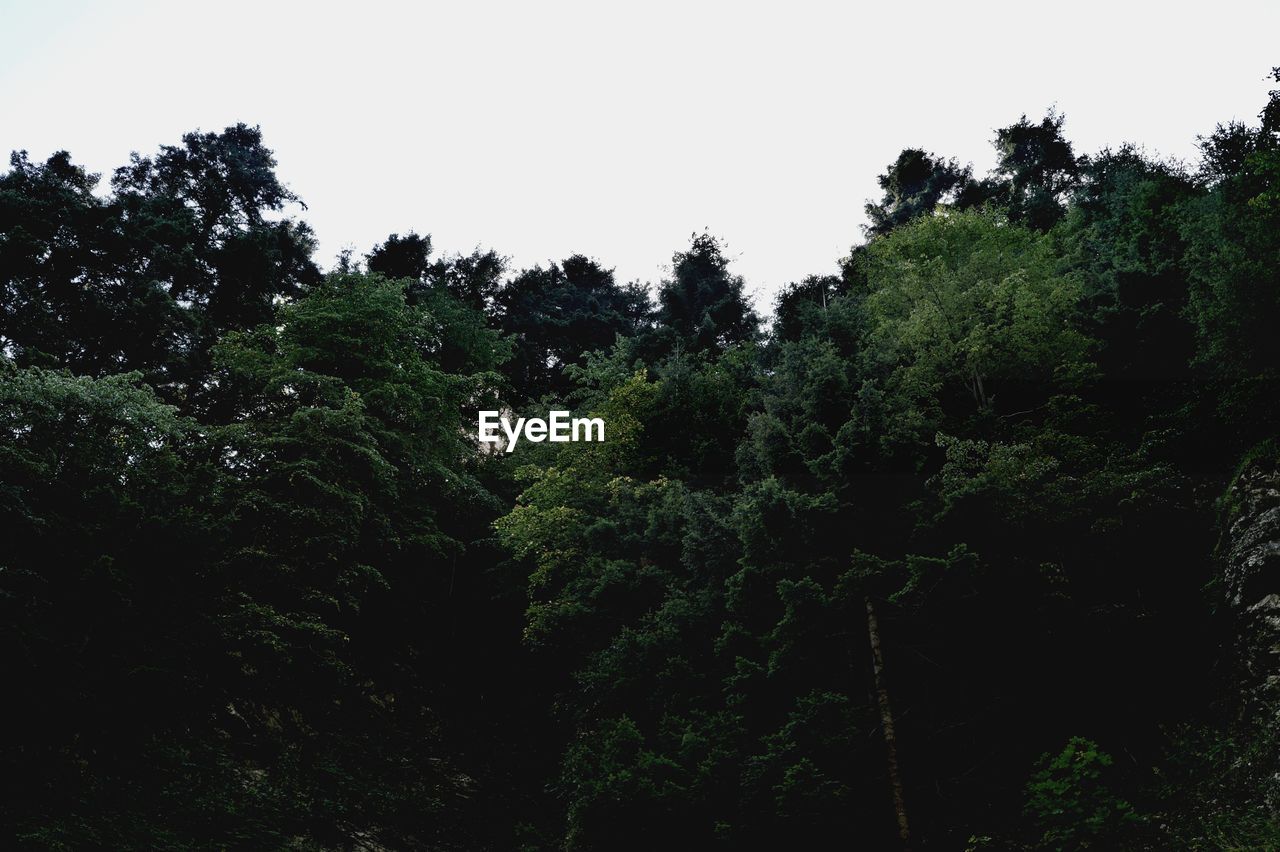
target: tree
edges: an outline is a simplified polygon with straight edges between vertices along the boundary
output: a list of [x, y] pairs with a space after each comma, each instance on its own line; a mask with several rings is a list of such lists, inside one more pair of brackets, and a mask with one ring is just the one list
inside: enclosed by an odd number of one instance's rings
[[295, 220], [269, 218], [300, 200], [276, 179], [274, 154], [263, 145], [260, 129], [239, 124], [218, 133], [187, 133], [179, 146], [163, 146], [155, 157], [133, 156], [129, 165], [117, 169], [111, 180], [114, 206], [118, 209], [126, 245], [122, 250], [136, 273], [156, 283], [188, 312], [191, 336], [175, 345], [178, 366], [155, 377], [154, 383], [181, 401], [198, 397], [210, 364], [209, 353], [217, 339], [228, 331], [251, 328], [272, 318], [278, 298], [299, 294], [319, 279], [311, 256], [315, 244], [309, 227]]
[[1079, 166], [1070, 143], [1062, 134], [1065, 117], [1050, 110], [1038, 124], [1030, 122], [1024, 114], [1016, 123], [997, 131], [994, 143], [998, 157], [992, 176], [984, 181], [978, 192], [1004, 207], [1012, 221], [1037, 230], [1047, 230], [1063, 216], [1067, 193], [1076, 186], [1079, 176]]
[[507, 268], [507, 259], [499, 255], [494, 250], [482, 251], [477, 248], [469, 254], [458, 254], [438, 259], [427, 270], [427, 283], [432, 287], [444, 290], [454, 299], [473, 310], [488, 313], [492, 312], [494, 300], [501, 288], [501, 279]]
[[99, 179], [73, 163], [66, 152], [58, 152], [42, 164], [32, 164], [24, 152], [12, 155], [9, 172], [0, 178], [0, 340], [0, 347], [20, 365], [65, 366], [79, 373], [98, 375], [133, 369], [147, 369], [153, 376], [174, 366], [190, 328], [190, 319], [178, 302], [161, 284], [135, 272], [128, 256], [124, 226], [114, 205], [93, 194]]
[[778, 340], [791, 341], [799, 339], [807, 329], [818, 323], [814, 314], [826, 310], [830, 301], [847, 290], [846, 282], [834, 275], [809, 275], [801, 281], [786, 285], [775, 298], [775, 318], [772, 329], [773, 334]]
[[198, 407], [214, 341], [227, 331], [252, 327], [270, 318], [278, 298], [296, 294], [317, 280], [318, 273], [310, 258], [314, 245], [308, 226], [294, 220], [269, 218], [297, 200], [274, 176], [274, 159], [258, 129], [239, 124], [219, 133], [188, 133], [179, 146], [164, 146], [154, 158], [134, 155], [130, 164], [115, 171], [106, 200], [92, 195], [98, 178], [73, 165], [64, 151], [38, 167], [18, 153], [11, 160], [11, 171], [0, 180], [0, 283], [7, 297], [0, 313], [0, 341], [19, 363], [63, 366], [92, 376], [138, 369], [167, 398], [190, 410]]
[[[883, 377], [887, 391], [897, 396], [902, 428], [934, 429], [947, 414], [1012, 414], [1044, 404], [1048, 387], [1074, 388], [1090, 369], [1088, 341], [1073, 325], [1082, 291], [1076, 278], [1059, 274], [1049, 239], [1003, 220], [997, 213], [964, 212], [923, 219], [870, 245], [866, 268], [870, 287], [865, 303], [869, 319], [867, 369]], [[967, 404], [962, 409], [956, 392], [962, 392]]]
[[382, 243], [375, 246], [365, 258], [368, 271], [380, 274], [389, 279], [408, 279], [414, 281], [421, 281], [425, 280], [431, 268], [430, 257], [432, 250], [431, 235], [421, 236], [411, 231], [403, 237], [393, 233]]
[[630, 338], [645, 328], [651, 311], [647, 293], [639, 284], [617, 286], [612, 271], [581, 255], [575, 255], [558, 264], [523, 271], [501, 289], [495, 297], [496, 324], [515, 344], [515, 356], [506, 368], [514, 389], [522, 399], [537, 399], [545, 395], [563, 396], [572, 385], [564, 370], [565, 366], [583, 366], [588, 353], [609, 349], [619, 337]]
[[[1181, 236], [1187, 243], [1186, 260], [1190, 282], [1186, 312], [1195, 329], [1196, 349], [1194, 360], [1203, 396], [1216, 400], [1220, 420], [1231, 424], [1227, 437], [1237, 452], [1272, 436], [1280, 388], [1280, 344], [1274, 331], [1280, 319], [1280, 212], [1280, 88], [1272, 91], [1256, 128], [1235, 124], [1220, 127], [1201, 143], [1205, 161], [1203, 176], [1209, 183], [1209, 192], [1182, 205]], [[1280, 83], [1279, 68], [1272, 75]]]
[[961, 167], [954, 159], [947, 160], [919, 149], [909, 148], [902, 150], [895, 162], [876, 180], [884, 194], [879, 202], [868, 202], [864, 209], [871, 223], [865, 229], [869, 237], [882, 235], [918, 216], [932, 213], [942, 202], [951, 201], [964, 208], [974, 201], [975, 187], [970, 166]]
[[462, 816], [470, 779], [451, 765], [456, 757], [445, 738], [424, 735], [423, 720], [434, 716], [453, 648], [455, 592], [476, 582], [465, 576], [469, 544], [484, 537], [497, 503], [475, 476], [477, 449], [464, 430], [472, 404], [495, 398], [500, 350], [495, 333], [473, 337], [476, 349], [459, 360], [483, 369], [470, 375], [445, 372], [432, 316], [407, 300], [404, 283], [372, 274], [334, 274], [296, 302], [280, 307], [275, 323], [228, 336], [217, 349], [219, 387], [232, 420], [220, 433], [234, 487], [225, 494], [230, 528], [218, 570], [225, 579], [223, 641], [240, 664], [232, 673], [236, 708], [252, 741], [266, 741], [279, 761], [308, 741], [319, 765], [334, 766], [335, 782], [313, 767], [303, 770], [291, 795], [325, 805], [306, 825], [307, 832], [335, 832], [331, 821], [379, 826], [409, 808], [422, 815], [391, 829], [395, 837], [448, 835]]
[[[1270, 600], [1266, 559], [1235, 564], [1274, 545], [1280, 244], [1280, 95], [1274, 93], [1255, 124], [1226, 124], [1205, 139], [1198, 172], [1126, 148], [1076, 158], [1057, 114], [999, 130], [997, 170], [978, 183], [957, 163], [910, 148], [884, 174], [867, 238], [832, 270], [785, 287], [766, 336], [719, 241], [702, 234], [676, 255], [653, 311], [643, 290], [582, 255], [508, 276], [495, 251], [434, 257], [429, 237], [401, 231], [321, 278], [257, 129], [195, 134], [117, 172], [109, 195], [64, 153], [38, 164], [17, 153], [0, 182], [0, 633], [9, 724], [0, 738], [7, 773], [0, 833], [11, 845], [51, 848], [720, 848], [1174, 846], [1264, 846], [1274, 839]], [[568, 406], [606, 421], [603, 443], [522, 442], [514, 454], [486, 452], [474, 436], [476, 410]], [[1263, 603], [1233, 617], [1255, 626], [1242, 656], [1213, 602], [1222, 587]], [[1231, 683], [1226, 658], [1258, 663], [1246, 684]]]
[[0, 834], [21, 845], [70, 848], [92, 845], [150, 845], [232, 837], [208, 809], [212, 802], [234, 803], [241, 815], [239, 829], [266, 838], [274, 834], [256, 796], [217, 754], [217, 721], [227, 698], [218, 679], [217, 603], [210, 577], [225, 526], [211, 504], [223, 485], [197, 424], [164, 403], [132, 373], [97, 379], [31, 367], [19, 369], [0, 359], [0, 524], [7, 536], [0, 562], [0, 635], [14, 651], [0, 664], [11, 722], [0, 737], [0, 751], [7, 766]]
[[693, 236], [690, 248], [673, 256], [672, 277], [664, 281], [659, 291], [655, 330], [640, 345], [645, 357], [656, 360], [673, 352], [704, 353], [715, 356], [736, 345], [754, 340], [758, 333], [759, 320], [746, 300], [742, 278], [729, 274], [728, 264], [719, 241], [707, 234]]

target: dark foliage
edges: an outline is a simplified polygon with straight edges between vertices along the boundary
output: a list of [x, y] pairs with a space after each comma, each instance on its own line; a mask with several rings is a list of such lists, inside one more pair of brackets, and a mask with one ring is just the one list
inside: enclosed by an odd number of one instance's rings
[[[0, 844], [6, 848], [570, 849], [1186, 849], [1275, 847], [1273, 700], [1234, 659], [1243, 615], [1217, 574], [1242, 509], [1223, 493], [1247, 471], [1275, 469], [1280, 363], [1280, 89], [1254, 124], [1225, 124], [1204, 138], [1198, 171], [1159, 161], [1130, 146], [1078, 157], [1057, 114], [997, 130], [993, 174], [908, 148], [881, 177], [866, 236], [835, 269], [784, 287], [766, 333], [721, 242], [703, 233], [678, 252], [656, 298], [583, 255], [511, 274], [496, 251], [435, 256], [429, 235], [397, 234], [324, 276], [312, 261], [313, 240], [256, 127], [195, 134], [117, 170], [106, 193], [64, 151], [39, 164], [16, 152], [0, 182], [0, 611], [6, 710]], [[605, 420], [604, 443], [528, 444], [501, 454], [474, 440], [478, 408], [537, 414], [556, 404]], [[1275, 498], [1262, 495], [1248, 510], [1272, 518]]]

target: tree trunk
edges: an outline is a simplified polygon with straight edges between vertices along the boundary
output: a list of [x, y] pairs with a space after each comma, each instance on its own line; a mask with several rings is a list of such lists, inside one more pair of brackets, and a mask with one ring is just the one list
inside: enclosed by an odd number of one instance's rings
[[910, 850], [910, 832], [898, 762], [896, 736], [889, 694], [884, 675], [884, 665], [878, 623], [871, 598], [865, 597], [868, 631], [872, 650], [874, 683], [878, 701], [883, 737], [885, 742], [888, 774], [899, 834], [904, 850]]
[[976, 368], [971, 367], [971, 374], [969, 382], [971, 394], [977, 406], [980, 410], [985, 409], [989, 406], [989, 401], [985, 392], [985, 387], [983, 379], [981, 375]]

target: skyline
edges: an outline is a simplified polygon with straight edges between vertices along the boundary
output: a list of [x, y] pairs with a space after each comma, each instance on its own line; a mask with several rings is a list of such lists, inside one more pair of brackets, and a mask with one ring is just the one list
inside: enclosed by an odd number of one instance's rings
[[[103, 8], [84, 3], [2, 5], [9, 25], [0, 39], [0, 144], [42, 160], [60, 148], [105, 179], [135, 151], [145, 155], [193, 130], [217, 130], [240, 121], [261, 126], [283, 180], [309, 207], [297, 213], [316, 230], [318, 262], [329, 268], [344, 247], [362, 255], [392, 232], [431, 234], [437, 254], [492, 248], [510, 258], [512, 271], [582, 253], [615, 270], [619, 281], [659, 282], [674, 252], [703, 229], [723, 239], [758, 308], [766, 312], [782, 284], [829, 270], [862, 237], [863, 203], [879, 194], [874, 180], [904, 147], [921, 147], [986, 171], [995, 158], [990, 143], [995, 128], [1056, 108], [1079, 155], [1141, 138], [1151, 153], [1194, 162], [1196, 136], [1230, 119], [1253, 123], [1266, 91], [1267, 33], [1280, 30], [1280, 6], [1228, 2], [1215, 22], [1249, 15], [1250, 27], [1229, 29], [1165, 6], [1158, 21], [1138, 10], [1084, 3], [1068, 18], [1009, 4], [839, 11], [803, 4], [781, 16], [761, 8], [713, 4], [608, 12], [581, 3], [473, 8], [371, 4], [357, 16], [291, 4], [228, 4], [216, 19], [142, 0]], [[1044, 31], [1047, 43], [1001, 35], [1000, 22], [1017, 22], [1019, 33]], [[895, 75], [892, 89], [874, 84], [880, 72]]]

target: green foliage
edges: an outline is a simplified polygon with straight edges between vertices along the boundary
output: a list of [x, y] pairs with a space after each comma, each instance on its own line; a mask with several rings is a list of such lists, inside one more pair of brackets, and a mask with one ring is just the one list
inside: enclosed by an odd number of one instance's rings
[[1280, 349], [1274, 329], [1280, 318], [1280, 291], [1276, 277], [1280, 268], [1280, 206], [1276, 202], [1280, 166], [1280, 89], [1274, 90], [1256, 128], [1235, 124], [1221, 127], [1203, 142], [1210, 191], [1184, 205], [1181, 235], [1187, 243], [1186, 261], [1190, 282], [1187, 312], [1197, 334], [1195, 361], [1221, 417], [1242, 440], [1232, 444], [1236, 451], [1272, 436], [1277, 415]]
[[871, 244], [867, 259], [868, 293], [864, 306], [869, 318], [867, 371], [885, 376], [886, 389], [897, 398], [892, 405], [905, 415], [899, 429], [929, 431], [962, 412], [959, 401], [967, 396], [963, 407], [985, 415], [1018, 411], [1044, 403], [1044, 388], [1073, 389], [1089, 374], [1088, 340], [1071, 321], [1082, 294], [1078, 281], [1059, 272], [1049, 239], [1008, 223], [999, 214], [955, 213], [921, 220]]
[[576, 445], [570, 444], [558, 464], [544, 469], [529, 467], [519, 473], [526, 485], [515, 507], [495, 524], [500, 537], [518, 558], [531, 560], [533, 568], [530, 578], [531, 601], [525, 635], [536, 642], [556, 633], [561, 623], [589, 613], [592, 608], [579, 598], [613, 594], [619, 585], [633, 583], [623, 563], [609, 558], [611, 554], [601, 546], [606, 539], [615, 538], [622, 529], [599, 529], [593, 524], [601, 506], [615, 505], [641, 509], [653, 499], [660, 499], [665, 483], [639, 484], [625, 475], [640, 448], [644, 425], [643, 417], [651, 405], [656, 388], [640, 372], [610, 392], [602, 407], [592, 414], [606, 417], [609, 430], [607, 442]]
[[403, 237], [393, 233], [382, 243], [374, 247], [366, 257], [368, 271], [379, 274], [390, 279], [406, 279], [416, 282], [424, 281], [431, 270], [432, 241], [430, 235], [421, 236], [411, 231]]
[[975, 190], [970, 167], [962, 167], [953, 159], [947, 160], [919, 149], [904, 149], [893, 164], [876, 179], [884, 195], [879, 203], [867, 203], [864, 209], [871, 224], [867, 228], [868, 236], [883, 235], [919, 216], [932, 213], [946, 200], [956, 200], [962, 207]]
[[[676, 255], [656, 300], [584, 255], [510, 275], [496, 251], [435, 256], [429, 235], [396, 234], [322, 278], [311, 260], [312, 240], [255, 127], [195, 134], [117, 171], [108, 194], [64, 153], [37, 164], [16, 153], [0, 188], [0, 635], [11, 650], [0, 669], [13, 721], [0, 738], [6, 773], [0, 835], [12, 845], [52, 848], [816, 849], [900, 844], [891, 755], [916, 844], [933, 848], [1269, 848], [1276, 845], [1272, 721], [1224, 673], [1234, 626], [1215, 616], [1213, 552], [1234, 506], [1215, 500], [1244, 459], [1275, 454], [1278, 108], [1274, 92], [1255, 126], [1227, 124], [1205, 139], [1198, 173], [1125, 148], [1077, 158], [1056, 113], [996, 131], [997, 168], [981, 180], [956, 161], [908, 148], [882, 177], [867, 236], [830, 274], [805, 276], [781, 292], [767, 336], [720, 241], [702, 234]], [[491, 453], [474, 439], [477, 409], [539, 414], [550, 404], [605, 419], [604, 443], [522, 443], [515, 454]], [[1125, 756], [1124, 772], [1082, 730]]]
[[1130, 803], [1112, 791], [1109, 782], [1114, 760], [1092, 741], [1074, 736], [1057, 755], [1043, 754], [1027, 787], [1026, 813], [1040, 833], [1036, 847], [1050, 849], [1135, 848], [1134, 836], [1143, 822]]
[[499, 328], [515, 342], [516, 353], [507, 370], [513, 385], [526, 398], [537, 399], [548, 394], [563, 397], [573, 385], [564, 371], [568, 366], [582, 366], [588, 353], [611, 348], [619, 337], [631, 338], [646, 326], [650, 309], [647, 292], [638, 285], [618, 286], [611, 271], [578, 254], [559, 264], [525, 270], [502, 288], [495, 300]]
[[781, 290], [775, 300], [775, 319], [771, 330], [774, 337], [782, 341], [793, 341], [799, 339], [809, 327], [821, 322], [820, 318], [835, 297], [848, 291], [847, 283], [832, 275], [810, 275], [800, 282], [787, 285]]
[[264, 147], [260, 130], [239, 124], [218, 133], [186, 133], [180, 146], [163, 146], [155, 157], [135, 156], [111, 178], [111, 194], [103, 199], [93, 194], [98, 178], [73, 165], [65, 151], [54, 155], [43, 165], [32, 165], [23, 153], [12, 156], [11, 171], [0, 179], [0, 342], [19, 365], [64, 366], [77, 372], [96, 375], [138, 370], [169, 398], [189, 409], [200, 404], [212, 346], [221, 334], [269, 320], [278, 298], [296, 294], [319, 278], [310, 256], [315, 244], [306, 224], [270, 215], [299, 200], [275, 178], [273, 154]]
[[[442, 351], [431, 315], [407, 303], [403, 286], [380, 278], [348, 275], [333, 277], [281, 311], [275, 324], [228, 335], [218, 349], [217, 402], [231, 423], [209, 429], [179, 416], [130, 375], [99, 379], [8, 367], [0, 386], [6, 443], [2, 454], [5, 523], [24, 543], [3, 564], [13, 641], [29, 649], [26, 661], [7, 674], [14, 688], [43, 700], [22, 706], [34, 729], [57, 717], [55, 737], [5, 749], [23, 765], [54, 774], [83, 761], [86, 787], [69, 786], [61, 812], [50, 814], [39, 801], [14, 808], [11, 826], [50, 845], [237, 843], [226, 818], [239, 811], [249, 815], [248, 838], [299, 836], [325, 844], [351, 823], [375, 826], [398, 820], [393, 832], [454, 831], [437, 818], [444, 801], [461, 802], [467, 776], [445, 770], [444, 750], [425, 722], [436, 676], [405, 677], [396, 658], [425, 659], [440, 642], [439, 619], [467, 538], [477, 534], [471, 514], [493, 512], [493, 500], [468, 469], [474, 450], [460, 431], [464, 405], [492, 388], [496, 374], [456, 375], [440, 370]], [[95, 788], [122, 777], [145, 803], [173, 784], [170, 804], [135, 826], [129, 800], [118, 801], [119, 822], [92, 822]], [[496, 335], [485, 333], [465, 361], [492, 367], [497, 361]], [[126, 683], [119, 692], [86, 684]], [[197, 784], [190, 765], [209, 776]], [[392, 817], [413, 808], [421, 818]]]
[[1275, 733], [1269, 719], [1236, 719], [1231, 722], [1181, 726], [1170, 734], [1168, 756], [1158, 769], [1157, 792], [1169, 835], [1183, 839], [1184, 847], [1194, 850], [1265, 850], [1280, 848], [1280, 825], [1271, 802], [1277, 773]]
[[[2, 671], [11, 711], [0, 746], [7, 767], [2, 834], [62, 848], [115, 844], [118, 829], [143, 839], [148, 829], [131, 825], [136, 817], [164, 831], [175, 808], [160, 801], [144, 778], [155, 778], [156, 766], [178, 772], [166, 753], [181, 731], [202, 725], [212, 697], [201, 662], [211, 647], [208, 552], [223, 531], [209, 496], [221, 487], [195, 425], [158, 400], [136, 373], [94, 379], [0, 362], [0, 524], [7, 534], [0, 560], [0, 633], [15, 653], [6, 656]], [[148, 815], [113, 786], [147, 792], [148, 807], [168, 812]], [[208, 779], [216, 787], [225, 777]]]
[[992, 178], [986, 185], [996, 202], [1006, 209], [1011, 220], [1037, 230], [1047, 230], [1065, 213], [1065, 194], [1074, 187], [1078, 178], [1079, 166], [1070, 143], [1063, 135], [1064, 117], [1051, 110], [1038, 124], [1033, 124], [1023, 115], [1017, 123], [998, 130], [994, 144], [999, 158]]
[[739, 344], [754, 340], [758, 335], [759, 319], [746, 300], [743, 279], [730, 273], [722, 244], [709, 234], [693, 235], [689, 250], [675, 253], [672, 259], [672, 276], [659, 288], [655, 330], [639, 340], [639, 353], [650, 360], [657, 360], [674, 352], [705, 353], [713, 356]]

